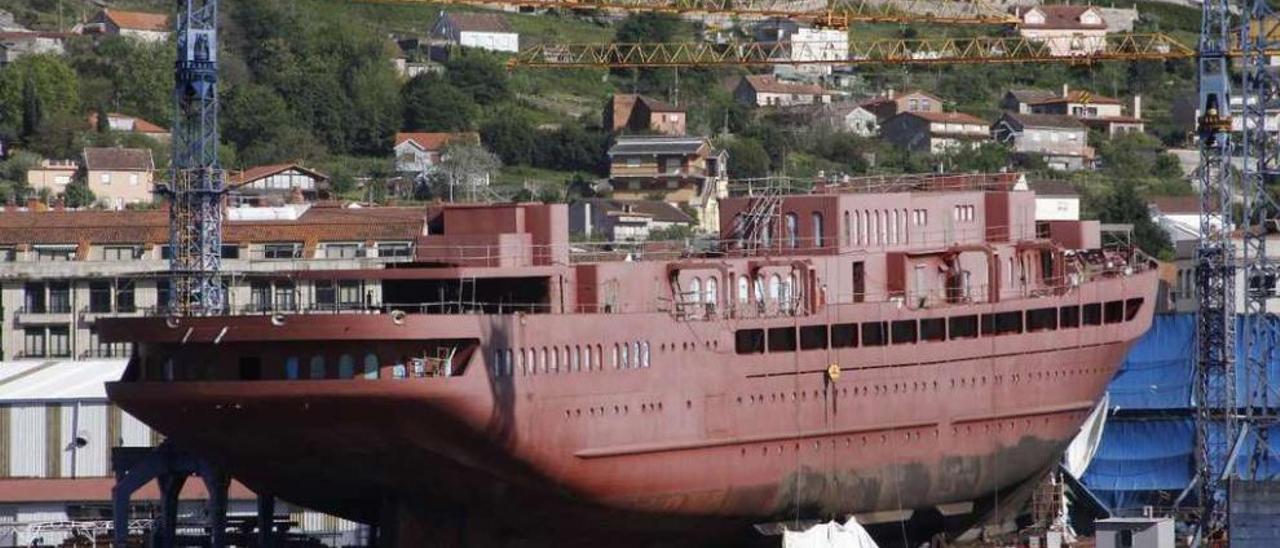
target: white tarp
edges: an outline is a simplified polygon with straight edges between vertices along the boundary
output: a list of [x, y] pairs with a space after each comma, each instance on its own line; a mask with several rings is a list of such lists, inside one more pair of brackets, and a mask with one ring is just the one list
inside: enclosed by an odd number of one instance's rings
[[1063, 457], [1063, 466], [1076, 478], [1081, 478], [1084, 474], [1096, 453], [1101, 441], [1106, 421], [1109, 399], [1109, 395], [1105, 394], [1095, 407], [1088, 418], [1081, 427], [1080, 431], [1067, 448]]
[[855, 518], [851, 517], [843, 524], [833, 521], [819, 524], [801, 532], [783, 531], [783, 548], [878, 548], [877, 544], [862, 526], [858, 524]]

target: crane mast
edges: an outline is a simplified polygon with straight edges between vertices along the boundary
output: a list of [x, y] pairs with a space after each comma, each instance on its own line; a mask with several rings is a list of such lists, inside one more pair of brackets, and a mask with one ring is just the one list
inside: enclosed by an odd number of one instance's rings
[[222, 243], [222, 202], [224, 173], [219, 164], [217, 32], [218, 0], [177, 0], [177, 54], [174, 95], [175, 113], [172, 134], [172, 168], [170, 185], [162, 190], [170, 201], [170, 269], [171, 291], [167, 307], [172, 315], [199, 315], [215, 313], [224, 309], [225, 299], [219, 275]]

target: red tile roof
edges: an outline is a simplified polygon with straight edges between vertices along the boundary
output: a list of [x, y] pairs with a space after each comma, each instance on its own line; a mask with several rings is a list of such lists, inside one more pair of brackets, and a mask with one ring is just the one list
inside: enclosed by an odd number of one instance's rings
[[1150, 206], [1165, 214], [1199, 214], [1201, 205], [1199, 197], [1195, 196], [1159, 196], [1150, 198], [1148, 202]]
[[395, 147], [407, 141], [412, 141], [421, 148], [428, 151], [438, 151], [449, 142], [455, 139], [465, 139], [472, 142], [479, 142], [479, 135], [473, 132], [454, 133], [408, 132], [398, 132], [395, 138]]
[[91, 148], [83, 149], [83, 155], [86, 169], [93, 170], [122, 171], [149, 171], [155, 169], [151, 150], [147, 149], [121, 148]]
[[[371, 240], [387, 239], [412, 240], [421, 234], [424, 223], [433, 210], [421, 207], [385, 207], [351, 208], [312, 206], [296, 220], [226, 221], [224, 241], [234, 244], [280, 241]], [[10, 245], [33, 244], [101, 243], [164, 244], [168, 242], [168, 212], [164, 209], [109, 211], [105, 210], [61, 211], [0, 211], [0, 243]]]
[[169, 31], [168, 18], [166, 14], [124, 11], [104, 9], [102, 13], [103, 18], [111, 20], [118, 28], [133, 30], [165, 32]]

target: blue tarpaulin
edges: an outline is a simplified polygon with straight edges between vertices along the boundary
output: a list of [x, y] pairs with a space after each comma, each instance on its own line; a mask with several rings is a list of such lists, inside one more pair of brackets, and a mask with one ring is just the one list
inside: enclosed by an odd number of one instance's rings
[[[1132, 508], [1147, 505], [1168, 505], [1190, 482], [1195, 472], [1195, 428], [1193, 391], [1195, 354], [1195, 314], [1157, 315], [1149, 332], [1133, 345], [1116, 377], [1109, 387], [1111, 410], [1098, 451], [1082, 480], [1097, 496], [1113, 508]], [[1255, 437], [1249, 436], [1239, 454], [1237, 470], [1246, 472]], [[1268, 375], [1272, 386], [1280, 388], [1280, 352], [1272, 354]], [[1237, 375], [1242, 395], [1247, 370], [1244, 360], [1237, 357]], [[1273, 455], [1280, 454], [1280, 428], [1274, 428], [1270, 437]], [[1251, 326], [1242, 318], [1237, 324], [1238, 349]], [[1273, 326], [1263, 333], [1274, 349], [1280, 328]], [[1269, 470], [1280, 470], [1280, 459], [1271, 458]], [[1224, 434], [1215, 429], [1212, 436], [1235, 438], [1234, 434]], [[1272, 405], [1280, 405], [1280, 398], [1272, 396]]]
[[1193, 314], [1157, 315], [1149, 331], [1133, 345], [1117, 375], [1108, 388], [1112, 408], [1121, 410], [1184, 409], [1189, 407], [1192, 401], [1193, 381], [1195, 318]]

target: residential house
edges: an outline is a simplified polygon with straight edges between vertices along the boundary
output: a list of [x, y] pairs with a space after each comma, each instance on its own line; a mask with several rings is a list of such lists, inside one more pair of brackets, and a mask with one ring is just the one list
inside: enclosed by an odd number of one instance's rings
[[943, 100], [935, 96], [918, 90], [899, 94], [893, 89], [889, 89], [879, 96], [862, 102], [860, 106], [876, 115], [878, 120], [882, 122], [902, 112], [943, 112]]
[[[163, 143], [168, 143], [171, 139], [170, 131], [144, 119], [129, 115], [118, 113], [107, 113], [109, 130], [140, 134], [151, 138]], [[98, 121], [98, 113], [90, 113], [88, 120], [90, 127], [97, 127]]]
[[1046, 44], [1053, 56], [1065, 57], [1089, 55], [1104, 50], [1106, 45], [1107, 24], [1101, 12], [1096, 7], [1085, 5], [1040, 5], [1029, 8], [1013, 8], [1021, 23], [1018, 27], [1019, 34], [1028, 40]]
[[610, 182], [614, 198], [622, 200], [659, 199], [665, 202], [689, 205], [698, 211], [700, 228], [710, 231], [718, 230], [718, 200], [727, 195], [727, 152], [713, 148], [706, 137], [621, 136], [608, 152], [610, 167]]
[[951, 152], [973, 147], [980, 143], [990, 139], [989, 123], [969, 114], [953, 112], [916, 111], [918, 112], [903, 112], [882, 123], [880, 132], [883, 138], [896, 146], [915, 152], [926, 152], [936, 154]]
[[733, 91], [735, 99], [741, 104], [754, 107], [775, 106], [782, 107], [805, 104], [830, 103], [832, 94], [819, 85], [784, 82], [771, 75], [747, 75], [741, 77]]
[[131, 37], [146, 42], [162, 42], [167, 40], [170, 33], [170, 27], [167, 14], [158, 13], [136, 12], [110, 9], [102, 9], [89, 22], [82, 27], [82, 32]]
[[473, 132], [453, 133], [401, 132], [396, 134], [394, 148], [396, 170], [401, 173], [418, 174], [428, 174], [433, 171], [440, 160], [440, 154], [446, 144], [459, 140], [474, 143], [479, 143], [479, 135]]
[[1125, 133], [1144, 131], [1144, 121], [1141, 117], [1141, 95], [1134, 95], [1131, 115], [1124, 115], [1122, 102], [1117, 99], [1095, 94], [1084, 90], [1072, 90], [1064, 83], [1062, 95], [1030, 104], [1032, 112], [1038, 114], [1050, 114], [1069, 115], [1078, 119], [1090, 128], [1095, 129], [1110, 137]]
[[633, 94], [614, 94], [606, 104], [603, 116], [604, 126], [615, 132], [653, 133], [674, 136], [684, 136], [686, 131], [686, 113], [683, 108], [645, 96]]
[[505, 17], [496, 13], [462, 12], [449, 12], [441, 11], [435, 24], [430, 33], [433, 39], [445, 41], [452, 45], [502, 52], [519, 52], [519, 37]]
[[73, 181], [80, 169], [80, 163], [75, 160], [65, 160], [43, 159], [38, 166], [29, 169], [26, 175], [28, 185], [37, 192], [46, 189], [53, 194], [60, 194], [64, 192], [67, 185]]
[[847, 61], [849, 53], [848, 32], [843, 29], [823, 29], [813, 28], [787, 18], [770, 18], [759, 23], [753, 29], [757, 42], [790, 44], [785, 53], [790, 60], [798, 62], [795, 66], [781, 65], [775, 66], [775, 74], [785, 73], [805, 77], [814, 77], [830, 75], [835, 64]]
[[64, 33], [50, 32], [10, 31], [0, 31], [0, 66], [7, 65], [26, 55], [43, 54], [61, 55], [65, 53], [64, 42], [68, 35]]
[[148, 149], [114, 148], [84, 148], [83, 153], [83, 162], [82, 167], [83, 179], [101, 204], [114, 209], [121, 209], [130, 204], [148, 203], [152, 201], [154, 166], [152, 152]]
[[793, 124], [830, 131], [851, 133], [863, 137], [873, 137], [879, 132], [879, 122], [876, 115], [855, 102], [841, 102], [812, 105], [803, 105], [784, 109], [779, 113]]
[[296, 163], [285, 163], [281, 164], [257, 166], [241, 171], [229, 174], [227, 178], [227, 188], [239, 202], [256, 203], [260, 205], [280, 204], [298, 201], [312, 202], [327, 196], [329, 179], [327, 175]]
[[998, 105], [1002, 110], [1020, 113], [1032, 113], [1032, 105], [1053, 99], [1057, 96], [1055, 92], [1047, 90], [1033, 89], [1013, 89], [1006, 92]]
[[1035, 218], [1036, 222], [1051, 221], [1080, 221], [1080, 195], [1071, 183], [1064, 181], [1040, 181], [1029, 183], [1029, 189], [1035, 192]]
[[1075, 117], [1055, 114], [1031, 114], [1006, 111], [991, 127], [991, 136], [997, 142], [1009, 145], [1015, 154], [1020, 156], [1035, 155], [1041, 156], [1052, 170], [1073, 171], [1092, 167], [1095, 152], [1087, 143], [1087, 127]]
[[642, 241], [648, 239], [651, 232], [678, 226], [693, 228], [697, 226], [697, 221], [674, 204], [656, 200], [621, 200], [594, 198], [579, 200], [569, 205], [569, 229], [571, 234], [581, 234], [588, 237], [601, 236], [608, 241]]

